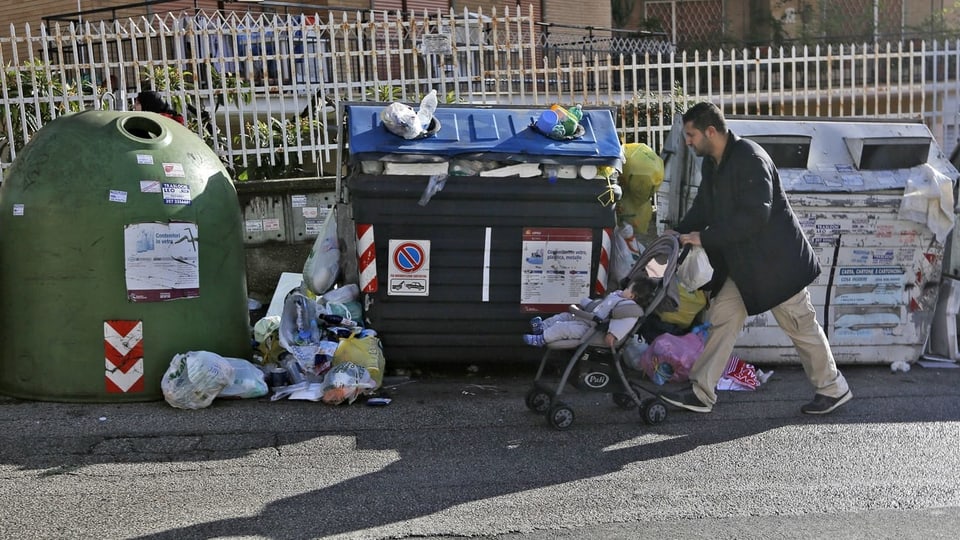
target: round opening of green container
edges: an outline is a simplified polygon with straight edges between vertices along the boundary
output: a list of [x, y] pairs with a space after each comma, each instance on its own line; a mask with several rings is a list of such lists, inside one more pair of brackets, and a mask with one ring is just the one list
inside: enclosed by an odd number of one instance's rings
[[133, 115], [121, 119], [119, 123], [120, 130], [128, 136], [141, 140], [155, 142], [163, 139], [166, 134], [165, 128], [157, 121], [145, 115]]

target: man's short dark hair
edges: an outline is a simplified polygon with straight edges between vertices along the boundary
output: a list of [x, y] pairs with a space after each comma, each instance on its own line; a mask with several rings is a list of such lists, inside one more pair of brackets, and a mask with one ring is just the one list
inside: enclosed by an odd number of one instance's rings
[[720, 134], [725, 134], [727, 130], [725, 119], [721, 110], [715, 104], [708, 102], [701, 102], [692, 106], [683, 114], [682, 119], [684, 123], [692, 123], [693, 127], [701, 132], [705, 131], [708, 127], [713, 126]]

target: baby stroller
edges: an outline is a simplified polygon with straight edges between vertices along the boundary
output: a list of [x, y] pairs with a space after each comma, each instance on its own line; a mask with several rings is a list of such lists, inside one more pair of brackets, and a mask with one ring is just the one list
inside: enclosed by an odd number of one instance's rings
[[[667, 418], [667, 406], [639, 379], [644, 375], [625, 364], [625, 352], [628, 344], [632, 341], [648, 316], [656, 311], [666, 299], [670, 287], [675, 287], [674, 278], [678, 266], [688, 250], [681, 253], [676, 235], [667, 234], [657, 238], [638, 259], [624, 280], [624, 285], [642, 276], [662, 278], [660, 285], [650, 301], [641, 306], [643, 313], [627, 334], [609, 348], [604, 341], [608, 323], [572, 304], [568, 311], [594, 326], [581, 338], [548, 343], [531, 388], [526, 395], [526, 406], [532, 411], [546, 415], [547, 423], [559, 430], [570, 428], [574, 420], [574, 409], [559, 399], [568, 382], [580, 390], [612, 394], [613, 403], [624, 409], [638, 407], [642, 421], [651, 425], [662, 423]], [[551, 388], [543, 379], [545, 370], [554, 355], [573, 351], [555, 388]], [[641, 400], [642, 393], [651, 395]]]

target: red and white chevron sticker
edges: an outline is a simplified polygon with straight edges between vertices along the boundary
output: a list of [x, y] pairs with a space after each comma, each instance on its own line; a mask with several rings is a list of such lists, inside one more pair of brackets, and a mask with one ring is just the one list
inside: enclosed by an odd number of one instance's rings
[[610, 254], [612, 242], [612, 228], [604, 228], [602, 231], [602, 238], [600, 256], [597, 274], [597, 279], [595, 285], [595, 291], [597, 295], [602, 296], [606, 295], [608, 276], [608, 272], [610, 260]]
[[374, 229], [372, 224], [357, 224], [356, 228], [359, 280], [359, 285], [363, 293], [375, 293], [378, 289], [376, 263], [374, 236]]
[[104, 322], [105, 370], [105, 381], [107, 393], [121, 393], [142, 392], [144, 388], [143, 331], [142, 321], [132, 320], [113, 320]]

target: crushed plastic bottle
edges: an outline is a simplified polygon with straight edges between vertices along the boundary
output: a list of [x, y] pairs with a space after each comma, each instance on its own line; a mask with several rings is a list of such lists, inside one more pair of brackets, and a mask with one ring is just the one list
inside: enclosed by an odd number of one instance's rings
[[421, 101], [419, 109], [417, 113], [417, 120], [423, 129], [427, 130], [434, 116], [438, 103], [437, 91], [433, 88]]

